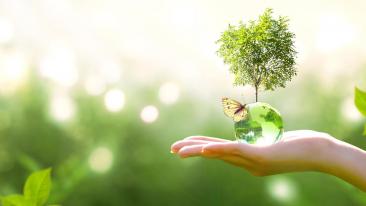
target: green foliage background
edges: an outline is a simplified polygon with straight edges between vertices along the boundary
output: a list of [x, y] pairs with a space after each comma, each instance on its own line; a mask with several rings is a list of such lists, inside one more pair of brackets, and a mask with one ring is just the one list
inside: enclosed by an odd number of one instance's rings
[[[183, 96], [177, 104], [165, 108], [157, 101], [157, 87], [126, 90], [126, 96], [132, 99], [120, 113], [110, 113], [106, 111], [101, 98], [88, 96], [82, 90], [74, 89], [73, 96], [77, 103], [78, 114], [71, 122], [60, 124], [51, 119], [47, 110], [47, 99], [50, 93], [46, 82], [42, 81], [35, 74], [30, 74], [26, 84], [13, 95], [0, 98], [1, 125], [0, 138], [0, 195], [6, 195], [21, 192], [22, 185], [30, 172], [47, 167], [53, 167], [53, 187], [49, 203], [60, 203], [64, 205], [135, 205], [240, 205], [244, 204], [257, 205], [364, 205], [366, 201], [364, 194], [353, 187], [331, 176], [312, 172], [272, 176], [261, 178], [252, 176], [243, 170], [229, 166], [221, 162], [196, 158], [183, 160], [169, 153], [170, 144], [180, 138], [194, 134], [202, 134], [232, 139], [233, 135], [232, 123], [224, 117], [219, 107], [219, 99], [211, 99], [211, 104], [197, 102], [195, 97], [183, 92]], [[351, 95], [339, 85], [336, 93], [323, 88], [315, 76], [305, 76], [303, 80], [299, 81], [287, 89], [266, 94], [263, 100], [270, 103], [281, 111], [287, 111], [284, 107], [295, 107], [292, 112], [283, 113], [286, 130], [299, 129], [311, 129], [324, 131], [364, 149], [366, 148], [366, 141], [362, 134], [364, 121], [352, 122], [344, 118], [340, 112], [341, 104], [346, 96]], [[108, 146], [113, 152], [114, 160], [112, 169], [104, 174], [97, 174], [90, 170], [87, 162], [91, 151], [99, 145]], [[269, 183], [278, 178], [285, 178], [295, 185], [295, 196], [290, 200], [282, 201], [273, 197], [269, 191]], [[139, 109], [144, 101], [156, 103], [161, 109], [158, 121], [151, 124], [144, 124], [139, 118]], [[202, 113], [209, 111], [209, 115], [202, 117]]]
[[[230, 139], [234, 139], [233, 122], [224, 116], [221, 106], [221, 96], [228, 96], [249, 103], [254, 93], [243, 88], [233, 88], [223, 65], [217, 65], [214, 44], [229, 20], [258, 15], [258, 2], [224, 1], [117, 1], [9, 1], [0, 1], [0, 11], [14, 27], [9, 40], [0, 34], [0, 74], [7, 73], [3, 60], [17, 58], [18, 52], [29, 58], [25, 78], [18, 87], [7, 82], [0, 76], [0, 196], [23, 193], [24, 184], [30, 173], [52, 167], [52, 189], [46, 204], [58, 204], [66, 206], [223, 206], [251, 205], [260, 206], [281, 206], [285, 205], [308, 206], [366, 206], [366, 194], [335, 177], [319, 173], [311, 172], [285, 174], [266, 177], [254, 177], [244, 170], [230, 166], [222, 162], [197, 158], [182, 159], [170, 153], [170, 144], [187, 136], [199, 134]], [[318, 23], [331, 6], [331, 2], [315, 1], [275, 1], [279, 13], [291, 16], [291, 25], [298, 25], [291, 29], [306, 45], [302, 64], [298, 62], [298, 75], [284, 88], [261, 93], [260, 101], [267, 102], [282, 113], [285, 130], [308, 129], [323, 131], [366, 150], [366, 140], [364, 135], [366, 118], [353, 119], [347, 117], [355, 108], [353, 100], [355, 86], [366, 91], [366, 63], [363, 58], [364, 50], [362, 30], [349, 46], [347, 40], [325, 42], [319, 46], [332, 51], [324, 51], [318, 48], [316, 33], [324, 35], [335, 30], [331, 37], [345, 37], [337, 29], [349, 28], [336, 22], [336, 28], [318, 28]], [[52, 58], [52, 46], [61, 48], [61, 54], [51, 66], [60, 69], [64, 60], [79, 69], [79, 81], [66, 91], [75, 104], [75, 115], [69, 121], [57, 122], [50, 113], [50, 103], [54, 93], [63, 88], [53, 78], [41, 76], [38, 63], [50, 53]], [[88, 95], [82, 85], [89, 74], [99, 75], [99, 61], [108, 60], [119, 62], [123, 72], [119, 81], [106, 84], [105, 92], [96, 96]], [[98, 173], [92, 170], [88, 161], [93, 151], [101, 146], [109, 148], [114, 156], [112, 166], [106, 173]], [[106, 91], [114, 88], [121, 89], [125, 93], [126, 104], [120, 112], [112, 113], [105, 108], [104, 97]], [[179, 85], [180, 96], [176, 104], [166, 105], [159, 101], [159, 88], [163, 83], [171, 81]], [[345, 11], [355, 24], [363, 26], [364, 9], [358, 3], [348, 3]], [[159, 109], [159, 118], [151, 124], [144, 123], [140, 117], [141, 109], [150, 103]], [[0, 32], [7, 29], [1, 15], [0, 22]], [[286, 185], [285, 189], [273, 187], [277, 181]], [[75, 52], [75, 59], [69, 60], [68, 51]], [[333, 43], [341, 42], [333, 51]], [[350, 97], [352, 104], [344, 107]], [[345, 8], [340, 2], [336, 8]]]

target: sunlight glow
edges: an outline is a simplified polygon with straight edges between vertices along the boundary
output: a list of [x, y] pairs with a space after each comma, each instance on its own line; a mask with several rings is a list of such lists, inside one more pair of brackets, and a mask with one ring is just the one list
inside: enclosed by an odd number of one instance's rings
[[343, 17], [344, 16], [333, 14], [328, 14], [320, 18], [319, 29], [317, 40], [317, 46], [319, 50], [326, 53], [345, 46], [350, 44], [354, 40], [356, 36], [356, 32], [354, 26]]
[[159, 116], [159, 112], [157, 108], [155, 106], [149, 105], [145, 107], [144, 107], [141, 112], [140, 115], [141, 119], [146, 123], [151, 123], [157, 120], [158, 116]]
[[100, 68], [101, 73], [105, 80], [109, 83], [115, 83], [119, 81], [121, 77], [122, 73], [122, 71], [120, 65], [113, 61], [105, 61], [101, 63]]
[[113, 155], [109, 148], [103, 147], [98, 147], [92, 152], [89, 158], [89, 165], [92, 170], [99, 173], [104, 173], [108, 171], [111, 167], [113, 162]]
[[0, 90], [3, 92], [11, 92], [17, 88], [24, 80], [26, 76], [27, 72], [29, 68], [29, 64], [27, 59], [24, 55], [20, 53], [15, 52], [5, 55], [4, 54], [0, 60]]
[[39, 64], [39, 69], [42, 76], [50, 79], [62, 86], [68, 87], [72, 86], [77, 82], [78, 78], [78, 72], [76, 67], [75, 58], [73, 51], [67, 48], [60, 47], [58, 48], [52, 48], [41, 60]]
[[57, 93], [51, 98], [50, 107], [50, 112], [53, 117], [56, 121], [63, 122], [69, 120], [74, 116], [75, 112], [75, 105], [73, 101], [68, 95], [61, 93]]
[[120, 90], [116, 89], [112, 89], [105, 94], [104, 101], [106, 107], [108, 111], [113, 112], [119, 112], [124, 106], [125, 102], [125, 98], [124, 93]]
[[161, 86], [159, 90], [159, 98], [162, 103], [169, 105], [169, 104], [173, 104], [178, 100], [179, 96], [179, 88], [176, 84], [171, 82], [168, 82], [162, 85]]
[[12, 40], [14, 33], [14, 27], [12, 23], [8, 20], [3, 18], [0, 18], [0, 43], [2, 44], [10, 42]]
[[22, 79], [24, 77], [25, 73], [26, 70], [28, 66], [25, 57], [20, 54], [13, 54], [15, 55], [11, 55], [6, 59], [5, 60], [4, 65], [1, 67], [5, 70], [5, 74], [8, 79], [14, 81], [18, 81]]

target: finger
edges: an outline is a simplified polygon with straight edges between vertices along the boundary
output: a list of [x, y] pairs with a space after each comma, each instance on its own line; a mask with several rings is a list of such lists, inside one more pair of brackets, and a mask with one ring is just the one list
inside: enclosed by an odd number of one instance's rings
[[203, 148], [204, 153], [205, 151], [217, 153], [221, 153], [223, 155], [239, 155], [245, 157], [251, 157], [258, 153], [261, 147], [257, 146], [250, 145], [245, 143], [242, 143], [234, 141], [229, 141], [231, 142], [217, 143], [212, 143], [206, 144]]
[[185, 146], [180, 149], [177, 153], [180, 157], [184, 158], [189, 157], [198, 156], [202, 154], [202, 149], [204, 145], [188, 145], [190, 146]]
[[206, 144], [210, 143], [209, 141], [199, 140], [182, 140], [178, 141], [173, 144], [172, 144], [171, 148], [171, 152], [173, 153], [177, 153], [182, 147], [190, 145]]
[[206, 152], [216, 153], [220, 153], [224, 155], [229, 155], [233, 154], [237, 155], [240, 154], [239, 143], [237, 142], [222, 142], [218, 143], [211, 143], [204, 146], [206, 147], [203, 147], [203, 151]]
[[229, 140], [218, 138], [203, 136], [191, 136], [184, 139], [187, 140], [202, 140], [214, 142], [227, 142], [231, 140]]
[[229, 154], [230, 155], [226, 154], [218, 153], [212, 150], [206, 150], [204, 145], [201, 153], [202, 156], [209, 157], [222, 160], [228, 162], [237, 166], [248, 166], [250, 163], [251, 162], [247, 160], [241, 156], [237, 155]]
[[216, 159], [219, 159], [229, 163], [236, 166], [241, 167], [248, 168], [250, 164], [251, 163], [247, 160], [241, 157], [234, 155], [223, 155], [225, 156], [220, 156]]

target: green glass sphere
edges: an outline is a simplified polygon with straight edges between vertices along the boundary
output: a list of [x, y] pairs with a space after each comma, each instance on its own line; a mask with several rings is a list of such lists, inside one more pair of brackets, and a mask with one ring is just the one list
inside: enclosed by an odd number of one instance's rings
[[249, 113], [245, 119], [235, 123], [235, 135], [236, 139], [242, 142], [259, 145], [269, 145], [274, 143], [281, 139], [284, 131], [282, 118], [279, 112], [274, 108], [268, 104], [260, 102], [248, 104], [245, 107]]

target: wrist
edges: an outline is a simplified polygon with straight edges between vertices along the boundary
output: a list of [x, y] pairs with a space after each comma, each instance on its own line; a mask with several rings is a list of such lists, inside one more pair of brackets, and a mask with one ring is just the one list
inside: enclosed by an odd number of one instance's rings
[[324, 164], [318, 166], [318, 170], [322, 172], [330, 174], [338, 177], [366, 191], [366, 175], [364, 171], [366, 171], [366, 153], [361, 149], [349, 144], [336, 139], [332, 139], [324, 149]]
[[316, 141], [316, 145], [313, 145], [313, 150], [312, 148], [311, 152], [314, 156], [315, 153], [313, 164], [311, 169], [317, 171], [325, 173], [331, 173], [330, 168], [334, 167], [337, 163], [334, 158], [337, 150], [338, 144], [336, 143], [336, 139], [332, 138], [321, 138]]

